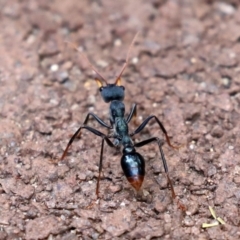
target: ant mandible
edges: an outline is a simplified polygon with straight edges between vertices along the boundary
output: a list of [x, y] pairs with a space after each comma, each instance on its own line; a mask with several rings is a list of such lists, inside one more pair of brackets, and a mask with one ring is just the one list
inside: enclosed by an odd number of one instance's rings
[[[103, 157], [104, 143], [113, 148], [122, 146], [122, 152], [121, 163], [122, 169], [127, 179], [136, 191], [139, 191], [143, 182], [145, 174], [145, 161], [141, 154], [136, 151], [135, 148], [141, 147], [150, 143], [154, 142], [158, 144], [159, 149], [164, 168], [171, 190], [173, 199], [177, 199], [172, 182], [169, 175], [168, 168], [164, 153], [162, 149], [164, 142], [163, 140], [157, 137], [152, 137], [137, 143], [133, 143], [132, 138], [135, 135], [141, 132], [149, 122], [150, 120], [154, 119], [164, 134], [168, 145], [173, 148], [178, 148], [171, 144], [169, 137], [166, 130], [160, 120], [154, 115], [147, 117], [134, 132], [130, 133], [129, 134], [128, 125], [132, 118], [136, 118], [137, 112], [137, 105], [134, 103], [127, 117], [125, 119], [125, 106], [123, 102], [125, 93], [125, 89], [121, 82], [121, 77], [129, 61], [129, 54], [132, 47], [138, 34], [138, 32], [133, 39], [128, 50], [126, 59], [120, 72], [116, 79], [114, 84], [109, 84], [105, 79], [88, 60], [84, 55], [84, 57], [93, 70], [98, 75], [95, 80], [98, 85], [100, 94], [106, 103], [110, 103], [109, 110], [109, 115], [110, 125], [106, 123], [95, 114], [90, 112], [87, 115], [83, 123], [70, 139], [62, 155], [60, 160], [63, 160], [67, 153], [69, 148], [76, 137], [80, 136], [82, 129], [85, 129], [102, 138], [99, 166], [99, 172], [97, 181], [96, 192], [97, 197], [99, 198], [99, 186], [103, 162]], [[98, 130], [87, 125], [90, 116], [102, 126], [108, 129], [113, 130], [113, 134], [109, 135], [106, 135]], [[179, 207], [184, 209], [184, 206], [178, 202]], [[74, 47], [78, 52], [79, 50], [75, 45]], [[113, 141], [109, 140], [113, 138]]]

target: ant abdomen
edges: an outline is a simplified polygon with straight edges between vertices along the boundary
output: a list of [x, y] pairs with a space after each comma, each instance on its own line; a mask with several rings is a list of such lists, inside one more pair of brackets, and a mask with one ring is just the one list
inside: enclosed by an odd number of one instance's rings
[[145, 171], [145, 163], [144, 159], [139, 153], [135, 152], [130, 152], [132, 153], [124, 153], [121, 159], [121, 165], [124, 173], [126, 177], [129, 182], [137, 191], [140, 189], [144, 179]]

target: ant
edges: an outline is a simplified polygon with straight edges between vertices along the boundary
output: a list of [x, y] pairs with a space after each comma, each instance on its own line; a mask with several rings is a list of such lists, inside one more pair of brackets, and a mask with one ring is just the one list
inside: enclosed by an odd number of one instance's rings
[[[135, 120], [137, 113], [137, 105], [133, 104], [129, 114], [125, 118], [125, 106], [123, 102], [125, 93], [125, 89], [121, 82], [121, 78], [129, 60], [129, 54], [132, 47], [138, 34], [137, 32], [130, 45], [124, 64], [119, 74], [116, 79], [114, 84], [109, 84], [106, 80], [94, 67], [85, 56], [83, 56], [97, 76], [95, 80], [98, 85], [100, 94], [106, 103], [110, 103], [109, 110], [110, 114], [109, 115], [110, 125], [106, 123], [96, 115], [93, 113], [88, 113], [83, 123], [70, 139], [61, 157], [61, 162], [67, 154], [69, 148], [75, 139], [75, 138], [80, 136], [82, 129], [85, 129], [102, 138], [99, 166], [99, 172], [97, 181], [96, 192], [97, 198], [99, 198], [99, 186], [102, 169], [104, 144], [106, 142], [109, 147], [122, 147], [121, 167], [127, 179], [136, 191], [138, 192], [142, 185], [145, 174], [145, 161], [141, 154], [137, 152], [135, 148], [141, 147], [150, 143], [154, 142], [158, 144], [159, 149], [164, 168], [171, 190], [173, 200], [176, 196], [172, 182], [169, 175], [167, 163], [162, 148], [164, 141], [157, 137], [152, 137], [137, 143], [133, 143], [132, 137], [142, 131], [149, 122], [150, 120], [154, 119], [157, 123], [164, 134], [168, 145], [173, 148], [179, 148], [172, 145], [166, 130], [160, 120], [154, 115], [147, 117], [133, 133], [129, 133], [128, 126], [133, 117]], [[110, 130], [113, 130], [113, 134], [107, 135], [87, 125], [90, 116], [102, 126]], [[178, 200], [179, 207], [184, 210], [186, 209]], [[80, 52], [80, 50], [74, 45], [73, 47]], [[113, 141], [109, 140], [113, 138]]]

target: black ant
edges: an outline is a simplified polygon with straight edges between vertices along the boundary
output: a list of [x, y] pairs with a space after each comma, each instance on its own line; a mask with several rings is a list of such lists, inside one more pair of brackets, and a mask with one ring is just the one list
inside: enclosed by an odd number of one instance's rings
[[[80, 136], [81, 129], [85, 129], [102, 138], [99, 168], [99, 173], [97, 181], [96, 192], [97, 197], [99, 197], [99, 185], [102, 169], [103, 156], [104, 142], [105, 142], [111, 147], [117, 147], [122, 146], [122, 154], [121, 163], [122, 169], [127, 179], [137, 192], [138, 192], [143, 182], [145, 174], [145, 162], [143, 157], [134, 149], [156, 141], [158, 145], [164, 168], [171, 190], [173, 200], [176, 196], [172, 182], [169, 175], [167, 163], [162, 148], [164, 141], [156, 136], [142, 141], [138, 143], [133, 143], [131, 137], [141, 132], [149, 122], [150, 120], [154, 119], [157, 123], [164, 134], [167, 142], [170, 147], [175, 148], [171, 143], [166, 130], [160, 120], [156, 116], [152, 115], [146, 118], [138, 128], [133, 132], [129, 134], [128, 125], [132, 118], [136, 118], [137, 110], [137, 104], [133, 105], [128, 116], [125, 119], [125, 106], [123, 102], [124, 98], [125, 90], [121, 83], [121, 77], [128, 63], [130, 51], [138, 34], [136, 34], [130, 45], [125, 62], [119, 74], [116, 79], [114, 84], [109, 84], [106, 80], [94, 67], [85, 56], [85, 59], [97, 75], [96, 81], [97, 83], [102, 97], [105, 102], [110, 104], [109, 108], [110, 112], [109, 121], [110, 119], [110, 125], [106, 123], [96, 115], [93, 113], [88, 113], [83, 123], [70, 139], [65, 150], [64, 151], [61, 160], [63, 160], [66, 155], [68, 150], [75, 138]], [[107, 135], [87, 125], [90, 115], [102, 126], [108, 129], [113, 130], [113, 134]], [[180, 208], [185, 209], [185, 207], [179, 203]], [[74, 47], [78, 52], [79, 50], [75, 45]], [[113, 142], [109, 139], [113, 138]]]

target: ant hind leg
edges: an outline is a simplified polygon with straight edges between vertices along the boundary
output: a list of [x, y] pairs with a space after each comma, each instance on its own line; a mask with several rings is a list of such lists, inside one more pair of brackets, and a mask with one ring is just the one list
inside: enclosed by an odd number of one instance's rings
[[177, 199], [171, 178], [170, 179], [167, 163], [164, 153], [162, 149], [163, 141], [156, 137], [152, 137], [152, 138], [147, 139], [135, 144], [134, 143], [134, 147], [141, 147], [148, 144], [152, 142], [157, 142], [159, 149], [161, 157], [162, 162], [164, 167], [165, 172], [168, 182], [169, 185], [172, 193], [172, 198], [177, 200], [177, 204], [179, 208], [183, 211], [186, 211], [186, 207], [181, 203], [179, 199]]

